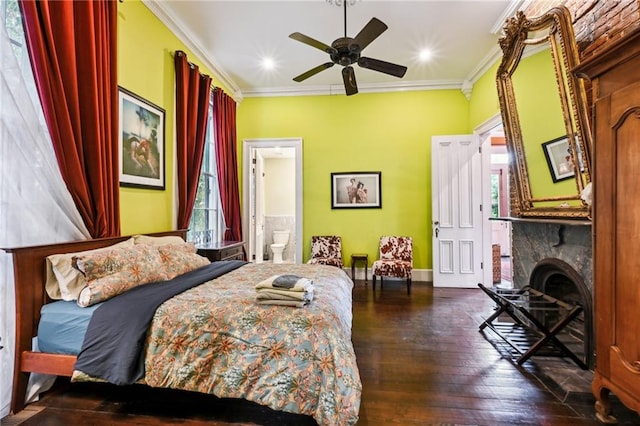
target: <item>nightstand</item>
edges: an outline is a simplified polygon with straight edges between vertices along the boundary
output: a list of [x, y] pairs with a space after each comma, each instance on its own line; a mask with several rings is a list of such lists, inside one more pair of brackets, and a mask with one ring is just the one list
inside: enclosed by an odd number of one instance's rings
[[197, 253], [202, 256], [207, 257], [210, 261], [233, 260], [244, 260], [244, 241], [222, 241], [211, 243], [205, 246], [201, 246], [197, 248]]

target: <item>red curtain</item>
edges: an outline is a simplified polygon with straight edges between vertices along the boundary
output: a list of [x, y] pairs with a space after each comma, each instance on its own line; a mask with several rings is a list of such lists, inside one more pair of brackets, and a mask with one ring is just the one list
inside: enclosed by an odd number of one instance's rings
[[216, 88], [214, 92], [214, 115], [217, 169], [222, 206], [226, 225], [224, 240], [242, 241], [242, 228], [239, 195], [238, 170], [236, 140], [236, 103], [232, 98], [224, 93], [222, 89]]
[[20, 0], [28, 49], [39, 95], [59, 166], [64, 180], [90, 233], [94, 238], [120, 235], [118, 155], [117, 136], [118, 129], [117, 82], [117, 5], [115, 1], [90, 1]]
[[197, 192], [205, 143], [211, 86], [211, 78], [206, 75], [200, 74], [198, 67], [188, 62], [186, 54], [181, 51], [177, 51], [174, 56], [176, 77], [176, 139], [177, 161], [178, 207], [177, 221], [178, 229], [188, 229]]

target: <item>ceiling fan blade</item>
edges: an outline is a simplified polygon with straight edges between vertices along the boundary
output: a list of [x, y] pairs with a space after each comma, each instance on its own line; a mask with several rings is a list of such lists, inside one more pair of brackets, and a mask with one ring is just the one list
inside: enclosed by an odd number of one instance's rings
[[342, 71], [343, 78], [346, 94], [348, 96], [358, 93], [357, 83], [356, 82], [354, 69], [350, 66], [345, 66]]
[[298, 32], [293, 33], [288, 36], [293, 39], [301, 42], [316, 48], [330, 54], [337, 51], [336, 49], [324, 43], [307, 36]]
[[388, 28], [386, 24], [374, 17], [363, 28], [356, 36], [353, 41], [353, 43], [358, 45], [361, 51], [367, 46], [375, 39], [379, 36]]
[[297, 82], [301, 82], [314, 75], [320, 72], [333, 66], [335, 64], [332, 62], [327, 62], [311, 69], [293, 78], [293, 80]]
[[407, 70], [407, 67], [384, 61], [376, 59], [365, 57], [360, 57], [357, 62], [359, 66], [365, 68], [380, 72], [401, 78], [404, 76]]

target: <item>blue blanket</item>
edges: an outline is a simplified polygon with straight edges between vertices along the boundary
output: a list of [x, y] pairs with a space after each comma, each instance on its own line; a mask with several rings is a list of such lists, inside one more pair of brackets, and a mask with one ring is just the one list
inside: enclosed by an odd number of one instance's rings
[[74, 368], [92, 377], [102, 379], [118, 385], [132, 384], [144, 377], [144, 348], [147, 332], [156, 310], [164, 301], [191, 288], [245, 265], [245, 261], [232, 260], [216, 262], [179, 276], [169, 281], [148, 284], [136, 287], [105, 302], [94, 312], [85, 335], [83, 344]]

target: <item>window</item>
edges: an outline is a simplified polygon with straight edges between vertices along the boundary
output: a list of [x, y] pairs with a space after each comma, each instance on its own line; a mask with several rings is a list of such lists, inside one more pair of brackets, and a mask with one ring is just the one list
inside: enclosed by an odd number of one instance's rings
[[23, 51], [24, 41], [23, 29], [19, 7], [17, 0], [8, 0], [6, 1], [0, 2], [2, 9], [2, 16], [4, 17], [7, 34], [14, 50], [15, 55], [20, 59], [25, 52]]
[[[4, 20], [5, 28], [12, 48], [19, 65], [20, 70], [27, 85], [27, 89], [33, 104], [39, 106], [40, 102], [31, 67], [29, 56], [26, 45], [21, 11], [17, 0], [0, 0], [0, 15]], [[44, 132], [48, 132], [43, 114], [39, 113], [40, 124]]]
[[[30, 74], [31, 70], [24, 34], [21, 11], [17, 0], [7, 0], [5, 1], [0, 1], [0, 14], [4, 19], [5, 28], [16, 58], [25, 77], [25, 81], [29, 82], [31, 95], [35, 95], [35, 84]], [[36, 93], [36, 98], [38, 105], [39, 101]]]
[[215, 147], [214, 139], [215, 135], [213, 115], [213, 103], [211, 98], [210, 106], [208, 116], [207, 128], [201, 173], [198, 184], [198, 189], [191, 219], [189, 231], [187, 236], [188, 240], [193, 242], [197, 245], [205, 245], [223, 240], [225, 227], [221, 204], [218, 182]]
[[491, 176], [491, 217], [495, 218], [500, 216], [499, 205], [500, 207], [500, 179], [501, 175], [498, 173], [492, 173]]

